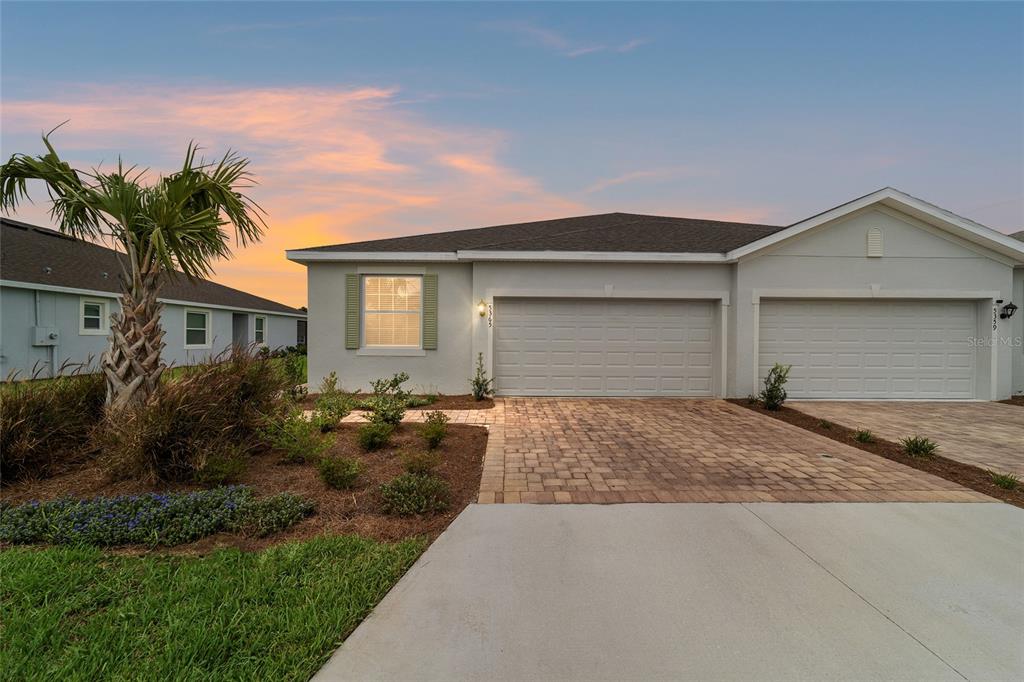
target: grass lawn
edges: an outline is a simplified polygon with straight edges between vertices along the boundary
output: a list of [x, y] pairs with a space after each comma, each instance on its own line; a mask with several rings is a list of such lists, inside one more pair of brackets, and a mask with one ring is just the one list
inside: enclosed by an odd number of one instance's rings
[[426, 548], [426, 538], [384, 543], [352, 536], [335, 536], [278, 545], [257, 553], [222, 549], [207, 556], [159, 555], [128, 556], [107, 553], [91, 548], [9, 548], [0, 552], [0, 641], [0, 676], [4, 679], [308, 679]]

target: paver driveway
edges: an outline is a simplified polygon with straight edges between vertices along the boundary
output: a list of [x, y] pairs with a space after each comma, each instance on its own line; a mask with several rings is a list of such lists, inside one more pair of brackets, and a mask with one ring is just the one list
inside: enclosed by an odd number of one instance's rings
[[1002, 473], [1009, 472], [1024, 476], [1024, 410], [1017, 406], [993, 402], [922, 402], [790, 401], [790, 406], [806, 413], [852, 428], [867, 428], [882, 438], [894, 442], [911, 435], [925, 436], [940, 444], [939, 455]]
[[720, 400], [654, 399], [571, 399], [515, 398], [501, 400], [496, 408], [481, 489], [480, 502], [721, 502], [794, 501], [992, 501], [984, 495]]

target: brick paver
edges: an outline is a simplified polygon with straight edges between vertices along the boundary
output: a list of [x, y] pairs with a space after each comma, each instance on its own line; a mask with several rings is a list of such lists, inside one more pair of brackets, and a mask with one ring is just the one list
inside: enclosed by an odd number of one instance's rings
[[548, 503], [811, 501], [992, 501], [987, 496], [720, 400], [652, 399], [562, 399], [518, 398], [498, 400], [496, 408], [476, 418], [490, 420], [490, 435], [479, 502], [525, 502]]
[[928, 402], [790, 401], [791, 406], [806, 413], [852, 428], [867, 428], [881, 438], [895, 442], [904, 437], [915, 435], [926, 436], [940, 445], [939, 455], [1002, 473], [1010, 472], [1024, 476], [1024, 409], [1018, 406], [992, 402]]

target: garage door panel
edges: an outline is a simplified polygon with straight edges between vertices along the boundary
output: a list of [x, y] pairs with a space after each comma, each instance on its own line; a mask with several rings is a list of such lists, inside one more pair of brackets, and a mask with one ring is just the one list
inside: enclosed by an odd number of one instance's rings
[[976, 350], [970, 347], [970, 339], [976, 335], [976, 307], [972, 301], [865, 301], [849, 300], [828, 302], [791, 300], [781, 301], [764, 300], [761, 304], [759, 339], [759, 371], [762, 379], [775, 362], [792, 365], [787, 391], [793, 398], [930, 398], [969, 399], [973, 397], [977, 367]]
[[[496, 390], [503, 395], [527, 394], [550, 395], [712, 395], [714, 358], [713, 337], [714, 304], [701, 301], [499, 299], [495, 304], [494, 329], [495, 350], [494, 371]], [[526, 351], [544, 350], [544, 354], [530, 355], [527, 364]]]

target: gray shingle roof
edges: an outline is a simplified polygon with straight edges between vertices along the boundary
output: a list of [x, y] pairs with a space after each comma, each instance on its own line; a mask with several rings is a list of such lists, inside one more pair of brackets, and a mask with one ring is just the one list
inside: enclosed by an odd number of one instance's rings
[[1024, 230], [1022, 230], [1015, 233], [1010, 234], [1009, 236], [1018, 240], [1023, 241], [1024, 241]]
[[[70, 237], [53, 230], [3, 218], [0, 236], [0, 279], [28, 283], [111, 292], [120, 292], [119, 278], [121, 271], [118, 252], [102, 246]], [[305, 315], [304, 311], [207, 280], [190, 281], [182, 275], [177, 275], [165, 284], [161, 293], [161, 298], [204, 304], [282, 313]]]
[[784, 228], [779, 226], [622, 213], [602, 214], [461, 230], [308, 248], [306, 251], [375, 252], [446, 252], [462, 250], [523, 251], [569, 251], [673, 253], [723, 253], [765, 237]]

